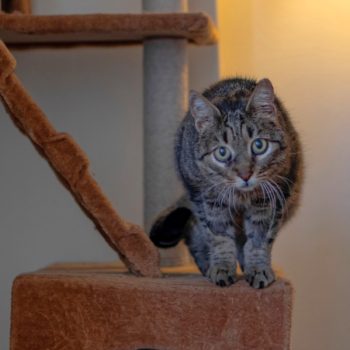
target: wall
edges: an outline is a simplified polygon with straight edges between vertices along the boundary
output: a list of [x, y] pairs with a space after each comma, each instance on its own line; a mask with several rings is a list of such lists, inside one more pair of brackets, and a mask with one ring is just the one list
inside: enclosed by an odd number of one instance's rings
[[[142, 46], [129, 46], [125, 47], [58, 49], [59, 50], [39, 49], [24, 51], [19, 50], [13, 51], [18, 63], [16, 72], [33, 97], [47, 114], [57, 129], [71, 133], [89, 156], [93, 173], [119, 212], [126, 218], [137, 223], [142, 224], [143, 208], [142, 181], [143, 177], [142, 130]], [[13, 278], [20, 273], [37, 269], [57, 261], [106, 261], [116, 259], [116, 255], [103, 240], [90, 220], [84, 215], [71, 196], [61, 185], [46, 162], [37, 154], [32, 145], [14, 126], [0, 104], [0, 214], [0, 349], [7, 349], [10, 311], [10, 290]], [[68, 0], [53, 1], [33, 0], [34, 13], [41, 14], [57, 13], [130, 12], [136, 13], [141, 11], [141, 0], [122, 1]], [[218, 78], [217, 47], [191, 47], [189, 51], [190, 73], [190, 88], [202, 89]], [[189, 5], [192, 11], [204, 10], [215, 17], [215, 1], [192, 0]]]
[[344, 0], [325, 1], [319, 0], [302, 1], [258, 0], [219, 0], [218, 5], [218, 19], [221, 33], [220, 52], [220, 73], [222, 77], [236, 74], [271, 78], [277, 92], [288, 108], [303, 140], [306, 162], [306, 178], [302, 205], [294, 220], [282, 232], [274, 248], [273, 260], [293, 282], [295, 289], [295, 300], [292, 343], [295, 350], [349, 350], [350, 336], [350, 283], [348, 268], [350, 264], [350, 190], [349, 139], [350, 121], [348, 108], [350, 89], [350, 3]]

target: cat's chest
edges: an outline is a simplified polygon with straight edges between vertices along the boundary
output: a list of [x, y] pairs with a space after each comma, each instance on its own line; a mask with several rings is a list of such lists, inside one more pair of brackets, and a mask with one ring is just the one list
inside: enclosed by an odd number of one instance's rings
[[251, 217], [260, 219], [268, 216], [272, 209], [271, 203], [265, 198], [245, 198], [243, 201], [236, 197], [232, 197], [224, 201], [213, 200], [212, 198], [203, 198], [203, 205], [206, 217], [212, 224], [212, 225], [220, 227], [239, 226], [246, 219]]
[[248, 196], [230, 194], [226, 196], [204, 195], [202, 197], [202, 201], [206, 208], [211, 211], [215, 212], [217, 214], [228, 215], [232, 215], [232, 213], [240, 213], [252, 210], [264, 210], [271, 207], [271, 202], [269, 198], [261, 196], [256, 196], [252, 197]]

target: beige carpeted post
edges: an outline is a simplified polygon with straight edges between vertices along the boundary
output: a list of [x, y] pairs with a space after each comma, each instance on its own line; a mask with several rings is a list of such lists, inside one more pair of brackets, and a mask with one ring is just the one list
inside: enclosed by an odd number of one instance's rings
[[[144, 46], [144, 181], [144, 218], [146, 230], [149, 231], [153, 220], [159, 212], [173, 203], [180, 195], [182, 190], [177, 177], [174, 165], [174, 137], [176, 129], [187, 108], [188, 80], [187, 41], [183, 39], [176, 39], [150, 39], [145, 41]], [[143, 6], [144, 12], [187, 12], [187, 0], [143, 0]], [[185, 246], [181, 244], [177, 247], [161, 251], [162, 265], [180, 265], [189, 262], [189, 255]]]

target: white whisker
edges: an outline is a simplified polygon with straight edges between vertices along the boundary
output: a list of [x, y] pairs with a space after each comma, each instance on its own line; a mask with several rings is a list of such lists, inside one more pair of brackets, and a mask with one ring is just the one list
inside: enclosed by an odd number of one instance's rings
[[291, 186], [293, 186], [293, 182], [289, 179], [283, 176], [277, 175], [277, 177], [287, 185], [290, 192], [292, 191]]
[[286, 199], [284, 194], [282, 190], [278, 184], [275, 181], [271, 180], [269, 181], [274, 185], [273, 187], [279, 200], [283, 210], [282, 211], [282, 215], [284, 215], [284, 210], [286, 210], [288, 209], [286, 203]]
[[276, 214], [276, 197], [271, 184], [269, 181], [265, 181], [264, 183], [266, 187], [265, 187], [267, 191], [272, 207], [272, 215], [270, 225], [268, 231], [270, 232], [274, 223]]

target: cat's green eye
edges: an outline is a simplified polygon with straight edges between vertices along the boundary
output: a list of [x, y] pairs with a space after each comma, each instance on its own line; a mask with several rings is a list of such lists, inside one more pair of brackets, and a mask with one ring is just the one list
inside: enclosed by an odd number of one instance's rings
[[214, 152], [214, 156], [217, 161], [222, 162], [226, 162], [231, 159], [232, 154], [231, 153], [231, 152], [227, 147], [221, 146], [217, 148], [216, 148]]
[[255, 155], [261, 155], [265, 153], [267, 151], [269, 144], [267, 140], [261, 138], [257, 138], [252, 142], [251, 147], [252, 153]]

